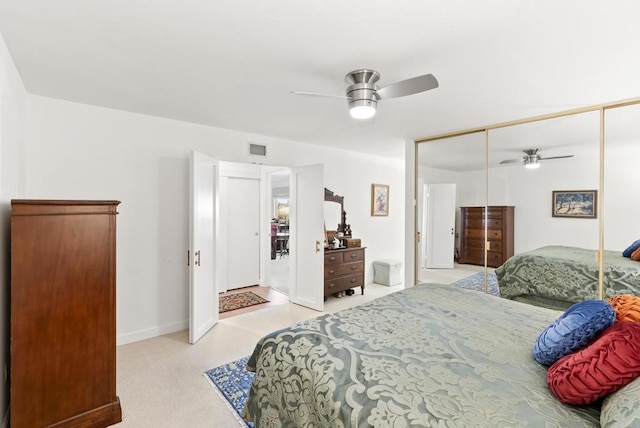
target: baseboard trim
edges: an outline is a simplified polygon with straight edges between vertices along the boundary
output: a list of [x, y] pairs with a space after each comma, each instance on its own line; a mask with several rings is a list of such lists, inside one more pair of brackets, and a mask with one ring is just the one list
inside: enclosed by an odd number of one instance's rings
[[144, 329], [129, 333], [118, 335], [116, 339], [116, 345], [118, 346], [127, 344], [168, 334], [187, 329], [188, 327], [188, 320], [175, 323]]

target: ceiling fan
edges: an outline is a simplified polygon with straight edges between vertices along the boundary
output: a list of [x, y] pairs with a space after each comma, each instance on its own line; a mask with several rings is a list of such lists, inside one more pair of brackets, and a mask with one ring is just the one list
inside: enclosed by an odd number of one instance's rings
[[540, 149], [526, 149], [522, 151], [526, 154], [520, 159], [514, 159], [504, 160], [499, 163], [502, 164], [516, 163], [520, 162], [527, 168], [534, 169], [540, 167], [540, 161], [573, 157], [575, 155], [568, 155], [558, 156], [543, 158], [539, 155]]
[[360, 119], [369, 119], [375, 115], [378, 101], [382, 99], [396, 98], [410, 95], [433, 89], [439, 86], [437, 79], [431, 74], [427, 74], [396, 82], [380, 88], [376, 84], [381, 75], [376, 71], [368, 69], [359, 69], [351, 72], [345, 76], [345, 80], [349, 85], [346, 89], [346, 96], [309, 92], [291, 91], [290, 95], [298, 95], [343, 98], [348, 100], [350, 114], [353, 118]]

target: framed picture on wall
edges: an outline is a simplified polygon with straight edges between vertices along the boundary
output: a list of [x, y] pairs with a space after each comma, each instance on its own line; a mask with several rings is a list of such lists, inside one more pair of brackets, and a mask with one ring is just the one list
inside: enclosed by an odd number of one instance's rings
[[552, 191], [552, 217], [579, 218], [597, 218], [597, 190], [585, 190], [583, 191]]
[[371, 184], [371, 216], [388, 216], [389, 212], [389, 186], [381, 184]]

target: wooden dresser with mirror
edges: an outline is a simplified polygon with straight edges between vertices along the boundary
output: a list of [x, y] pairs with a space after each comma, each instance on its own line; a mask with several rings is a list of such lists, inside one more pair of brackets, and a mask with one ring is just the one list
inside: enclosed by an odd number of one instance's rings
[[[360, 287], [363, 295], [365, 286], [364, 276], [365, 272], [365, 248], [360, 246], [360, 241], [352, 238], [350, 225], [346, 224], [346, 213], [344, 209], [344, 197], [340, 196], [325, 188], [325, 224], [337, 224], [337, 230], [325, 230], [324, 271], [324, 297], [332, 295], [353, 294], [352, 288]], [[349, 249], [345, 244], [349, 241]], [[337, 246], [332, 243], [339, 242]]]

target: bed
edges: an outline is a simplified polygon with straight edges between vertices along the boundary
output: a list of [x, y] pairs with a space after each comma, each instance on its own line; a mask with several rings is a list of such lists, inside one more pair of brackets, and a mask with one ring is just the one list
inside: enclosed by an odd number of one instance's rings
[[[599, 268], [596, 258], [596, 251], [574, 247], [560, 246], [545, 246], [532, 251], [520, 253], [510, 258], [501, 266], [494, 271], [498, 279], [500, 296], [511, 299], [546, 307], [563, 310], [575, 303], [589, 299], [599, 299], [598, 280]], [[605, 298], [618, 294], [631, 294], [640, 295], [640, 262], [622, 256], [621, 252], [613, 251], [604, 251], [604, 270], [603, 281]]]
[[546, 368], [533, 360], [532, 347], [537, 337], [561, 312], [446, 285], [421, 284], [347, 310], [325, 315], [267, 335], [259, 341], [247, 364], [247, 369], [256, 373], [244, 412], [245, 419], [255, 423], [257, 427], [393, 427], [416, 426], [499, 427], [516, 425], [520, 427], [600, 427], [600, 406], [570, 406], [559, 403], [546, 386]]

